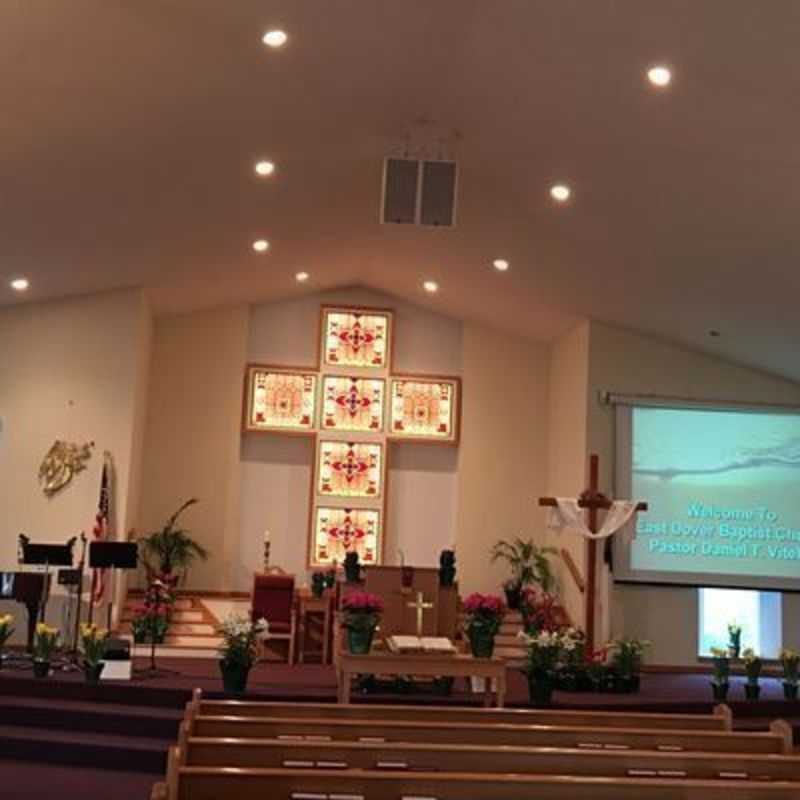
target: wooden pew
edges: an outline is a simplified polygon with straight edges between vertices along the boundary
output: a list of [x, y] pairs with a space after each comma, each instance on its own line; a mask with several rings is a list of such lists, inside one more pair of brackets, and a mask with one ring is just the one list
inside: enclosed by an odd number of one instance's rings
[[486, 773], [550, 774], [619, 777], [665, 777], [701, 780], [800, 780], [800, 757], [731, 753], [722, 753], [592, 750], [547, 747], [539, 748], [411, 743], [319, 742], [288, 742], [279, 740], [199, 738], [189, 736], [189, 723], [185, 720], [181, 725], [178, 746], [181, 758], [180, 766], [313, 769], [328, 768], [371, 770], [387, 770], [465, 772], [479, 770]]
[[448, 744], [543, 746], [577, 748], [715, 752], [790, 753], [792, 748], [792, 732], [787, 723], [779, 721], [772, 724], [768, 733], [735, 733], [723, 731], [692, 731], [627, 728], [608, 728], [584, 726], [516, 725], [501, 723], [488, 723], [477, 725], [465, 722], [424, 722], [397, 720], [385, 721], [352, 719], [210, 716], [198, 715], [189, 718], [189, 735], [196, 737], [221, 737], [295, 740], [300, 741], [329, 741], [418, 742]]
[[467, 722], [473, 724], [489, 723], [562, 725], [575, 726], [728, 731], [732, 729], [732, 713], [727, 705], [717, 705], [712, 714], [673, 714], [543, 709], [499, 709], [438, 706], [421, 706], [358, 704], [326, 704], [263, 702], [203, 699], [201, 689], [195, 689], [192, 700], [187, 706], [187, 714], [209, 716], [282, 717], [308, 717], [338, 719], [351, 719]]
[[[218, 800], [230, 797], [239, 800], [398, 800], [402, 798], [425, 798], [429, 800], [577, 800], [796, 800], [800, 793], [800, 783], [778, 782], [764, 783], [633, 778], [582, 777], [555, 775], [512, 775], [449, 773], [417, 773], [346, 770], [236, 769], [212, 767], [179, 767], [177, 748], [171, 748], [167, 779], [166, 800]], [[163, 789], [155, 789], [154, 797], [166, 798]]]

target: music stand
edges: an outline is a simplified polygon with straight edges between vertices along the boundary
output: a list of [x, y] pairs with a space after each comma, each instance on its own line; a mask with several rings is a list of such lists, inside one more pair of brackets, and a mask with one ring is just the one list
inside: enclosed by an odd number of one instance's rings
[[[107, 629], [111, 630], [116, 570], [135, 570], [138, 565], [138, 548], [136, 542], [96, 541], [90, 543], [89, 554], [89, 566], [93, 569], [111, 569], [112, 576], [107, 614]], [[93, 614], [94, 598], [91, 599], [89, 610], [89, 623], [92, 624]]]
[[45, 577], [42, 588], [39, 612], [39, 621], [44, 623], [50, 580], [50, 566], [73, 567], [73, 555], [72, 550], [76, 538], [72, 538], [67, 544], [39, 544], [27, 542], [22, 543], [22, 564], [27, 565], [45, 566]]

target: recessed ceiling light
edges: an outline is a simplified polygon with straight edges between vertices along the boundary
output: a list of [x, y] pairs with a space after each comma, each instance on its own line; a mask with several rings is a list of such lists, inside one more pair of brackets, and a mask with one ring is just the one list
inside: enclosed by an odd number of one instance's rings
[[297, 282], [305, 282], [310, 278], [309, 273], [303, 271], [296, 273], [295, 278]]
[[439, 288], [437, 282], [430, 280], [428, 280], [423, 283], [423, 287], [426, 292], [433, 293], [437, 292]]
[[672, 76], [670, 69], [662, 65], [657, 65], [650, 68], [647, 73], [647, 76], [651, 84], [658, 87], [666, 87], [671, 81]]
[[509, 269], [510, 265], [508, 261], [504, 259], [496, 259], [493, 261], [493, 265], [496, 270], [503, 272], [507, 271]]
[[252, 246], [255, 251], [261, 253], [266, 252], [269, 248], [269, 242], [263, 238], [258, 240], [254, 241]]
[[20, 292], [26, 291], [29, 287], [29, 281], [25, 278], [16, 278], [11, 281], [10, 285], [13, 290]]
[[287, 42], [288, 36], [284, 31], [277, 29], [266, 32], [262, 38], [263, 43], [268, 46], [274, 48], [280, 48]]
[[552, 198], [559, 202], [564, 203], [570, 198], [571, 192], [570, 188], [564, 184], [557, 184], [551, 187], [550, 192]]
[[275, 170], [275, 166], [273, 162], [266, 160], [261, 160], [256, 163], [255, 168], [255, 172], [260, 176], [268, 176], [272, 175]]

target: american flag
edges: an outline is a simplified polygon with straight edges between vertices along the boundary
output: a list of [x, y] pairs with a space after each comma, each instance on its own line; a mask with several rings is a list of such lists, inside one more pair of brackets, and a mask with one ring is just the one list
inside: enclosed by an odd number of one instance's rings
[[[110, 472], [107, 458], [103, 466], [98, 507], [93, 530], [94, 541], [103, 541], [107, 539], [109, 531], [110, 499]], [[106, 576], [107, 570], [94, 569], [92, 577], [92, 603], [96, 604], [102, 600], [105, 592]]]

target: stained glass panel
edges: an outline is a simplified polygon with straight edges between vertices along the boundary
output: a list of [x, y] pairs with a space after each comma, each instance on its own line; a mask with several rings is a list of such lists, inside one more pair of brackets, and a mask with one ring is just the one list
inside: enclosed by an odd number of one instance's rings
[[269, 430], [313, 432], [316, 402], [317, 378], [316, 374], [258, 367], [251, 367], [248, 371], [245, 429], [251, 431]]
[[389, 436], [403, 438], [455, 442], [458, 435], [458, 381], [454, 379], [432, 379], [404, 378], [391, 380]]
[[382, 490], [382, 445], [377, 443], [362, 443], [322, 440], [318, 446], [318, 475], [317, 488], [318, 494], [328, 496], [374, 498], [380, 497]]
[[344, 308], [323, 308], [323, 363], [328, 366], [359, 367], [379, 369], [388, 369], [390, 350], [391, 313], [387, 312], [370, 311]]
[[332, 376], [324, 376], [323, 381], [323, 395], [322, 428], [326, 430], [372, 432], [380, 432], [383, 428], [385, 383], [383, 380]]
[[380, 563], [381, 528], [379, 511], [371, 509], [356, 509], [317, 507], [315, 517], [312, 547], [312, 566], [329, 565], [334, 562], [343, 563], [346, 553], [352, 551], [358, 552], [361, 563], [366, 565]]

